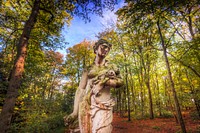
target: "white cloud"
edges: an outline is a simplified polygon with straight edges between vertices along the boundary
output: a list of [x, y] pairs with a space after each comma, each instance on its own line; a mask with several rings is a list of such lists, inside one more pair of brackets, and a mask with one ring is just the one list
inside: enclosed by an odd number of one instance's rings
[[111, 27], [115, 26], [117, 20], [117, 16], [114, 14], [114, 12], [109, 11], [105, 11], [103, 15], [103, 18], [100, 18], [100, 22], [102, 26], [104, 29], [107, 28], [113, 28]]
[[115, 24], [117, 20], [117, 16], [114, 13], [116, 10], [123, 6], [124, 4], [123, 0], [121, 0], [115, 7], [115, 11], [112, 12], [109, 10], [104, 10], [103, 15], [103, 17], [99, 17], [101, 16], [90, 14], [91, 22], [85, 23], [82, 19], [78, 17], [74, 17], [74, 18], [71, 23], [70, 27], [65, 26], [64, 31], [63, 29], [63, 34], [65, 38], [66, 41], [69, 42], [69, 45], [65, 47], [67, 48], [79, 43], [85, 39], [90, 40], [94, 40], [98, 39], [94, 36], [97, 34], [107, 28], [111, 28], [112, 27], [110, 26]]

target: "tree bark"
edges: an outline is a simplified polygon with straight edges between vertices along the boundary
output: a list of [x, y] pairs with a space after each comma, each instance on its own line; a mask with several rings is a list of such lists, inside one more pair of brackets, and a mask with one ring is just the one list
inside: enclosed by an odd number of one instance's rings
[[177, 117], [178, 115], [178, 120], [181, 127], [183, 133], [186, 133], [186, 130], [184, 122], [182, 116], [181, 112], [180, 107], [177, 96], [174, 85], [174, 80], [173, 82], [171, 71], [170, 65], [168, 60], [167, 51], [166, 49], [164, 40], [161, 32], [159, 20], [157, 22], [157, 26], [161, 41], [162, 49], [163, 47], [163, 52], [165, 60], [166, 66], [168, 72], [168, 76], [171, 84], [171, 87], [172, 91], [175, 104], [176, 111]]
[[[139, 66], [138, 79], [139, 84], [140, 88], [140, 93], [139, 91], [138, 99], [140, 99], [140, 103], [141, 109], [140, 109], [142, 117], [144, 117], [144, 99], [143, 90], [144, 92], [143, 82], [144, 80], [142, 74], [143, 76], [143, 72], [141, 60], [138, 65], [136, 64], [134, 65]], [[137, 62], [136, 59], [135, 62]]]
[[146, 83], [147, 89], [148, 87], [149, 101], [149, 107], [150, 119], [154, 119], [153, 107], [153, 103], [152, 98], [150, 84], [149, 79], [147, 79]]
[[193, 84], [192, 83], [191, 79], [189, 77], [187, 70], [186, 71], [186, 76], [188, 80], [190, 89], [192, 96], [193, 100], [194, 98], [194, 103], [198, 114], [200, 119], [200, 101], [199, 103], [200, 99], [199, 101], [196, 95], [199, 93], [196, 91], [195, 91], [194, 87], [195, 88]]
[[123, 89], [122, 104], [123, 102], [122, 107], [122, 112], [123, 110], [122, 115], [123, 117], [126, 111], [127, 113], [127, 102], [126, 101], [127, 97], [126, 86], [124, 86]]
[[127, 98], [128, 102], [127, 100], [128, 104], [128, 121], [132, 121], [131, 120], [130, 112], [131, 114], [130, 107], [130, 94], [129, 90], [128, 77], [128, 70], [126, 65], [125, 68], [126, 78], [125, 76], [126, 84], [126, 88], [127, 94]]
[[139, 48], [141, 60], [141, 63], [144, 69], [144, 78], [145, 84], [148, 90], [149, 102], [149, 109], [150, 119], [154, 119], [153, 106], [152, 96], [151, 92], [150, 83], [150, 74], [149, 76], [150, 68], [150, 63], [149, 54], [146, 55], [146, 66], [145, 63], [143, 55], [142, 50], [142, 49], [140, 46]]
[[40, 0], [35, 0], [31, 13], [28, 20], [26, 22], [24, 26], [23, 32], [21, 36], [20, 37], [19, 42], [17, 45], [17, 54], [12, 71], [10, 80], [5, 101], [0, 117], [0, 129], [1, 133], [3, 133], [7, 132], [10, 126], [11, 122], [12, 115], [14, 111], [15, 103], [16, 99], [18, 95], [18, 89], [20, 88], [22, 76], [24, 71], [25, 57], [26, 59], [28, 41], [30, 36], [31, 31], [33, 28], [36, 22], [39, 11]]
[[[128, 121], [131, 121], [131, 119], [130, 112], [131, 114], [130, 107], [130, 94], [129, 90], [128, 77], [128, 69], [126, 64], [125, 66], [125, 75], [126, 87], [125, 85], [127, 96], [127, 102], [128, 116]], [[123, 42], [122, 45], [122, 50], [124, 57], [124, 62], [127, 62], [127, 58], [126, 51], [125, 53]]]
[[[150, 119], [154, 119], [153, 106], [152, 96], [151, 92], [150, 81], [150, 77], [149, 73], [150, 69], [150, 63], [148, 63], [147, 67], [147, 71], [145, 67], [145, 75], [146, 79], [145, 77], [145, 83], [147, 87], [148, 91], [149, 99], [149, 107]], [[148, 58], [147, 60], [149, 60]]]
[[189, 7], [188, 12], [189, 16], [188, 14], [188, 21], [189, 19], [188, 24], [189, 30], [192, 38], [194, 38], [195, 35], [193, 29], [192, 22], [192, 18], [190, 14], [191, 14], [192, 8], [193, 7]]
[[120, 114], [119, 112], [121, 118], [122, 116], [122, 97], [121, 99], [122, 95], [121, 89], [117, 89], [120, 91], [118, 91], [119, 103], [119, 110]]
[[[142, 69], [139, 74], [138, 72], [138, 81], [140, 85], [140, 91], [139, 94], [140, 92], [138, 99], [141, 99], [140, 100], [141, 110], [141, 114], [143, 118], [144, 116], [144, 94], [143, 93], [144, 89], [143, 84], [143, 80], [142, 76], [139, 75], [142, 75]], [[141, 80], [140, 78], [141, 76]], [[139, 97], [140, 97], [140, 98], [139, 98]]]
[[[160, 100], [161, 102], [160, 95], [160, 91], [159, 84], [157, 70], [155, 74], [156, 78], [156, 84], [157, 88], [156, 86], [157, 90], [157, 93], [158, 101], [156, 102], [158, 106], [159, 114], [159, 116], [162, 116], [161, 108], [161, 104]], [[156, 66], [156, 68], [157, 68], [157, 67]]]
[[[135, 106], [136, 108], [135, 103], [135, 94], [134, 90], [135, 86], [134, 85], [134, 81], [131, 69], [129, 73], [130, 77], [130, 82], [131, 90], [132, 96], [131, 94], [132, 100], [131, 98], [132, 103], [133, 111], [136, 112], [136, 110]], [[130, 104], [130, 106], [131, 106], [131, 105]]]

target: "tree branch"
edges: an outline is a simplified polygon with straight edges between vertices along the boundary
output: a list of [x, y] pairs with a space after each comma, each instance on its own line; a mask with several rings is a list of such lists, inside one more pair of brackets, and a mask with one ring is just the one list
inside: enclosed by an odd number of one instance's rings
[[168, 52], [167, 53], [172, 56], [175, 60], [179, 62], [184, 66], [190, 69], [191, 70], [200, 78], [200, 73], [199, 73], [191, 66], [186, 64], [182, 61], [180, 60], [182, 59], [177, 59], [175, 56]]

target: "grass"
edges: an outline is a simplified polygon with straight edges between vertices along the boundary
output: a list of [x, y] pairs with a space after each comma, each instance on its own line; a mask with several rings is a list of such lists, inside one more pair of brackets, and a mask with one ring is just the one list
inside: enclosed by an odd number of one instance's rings
[[158, 126], [153, 126], [152, 128], [158, 131], [160, 130], [160, 127]]

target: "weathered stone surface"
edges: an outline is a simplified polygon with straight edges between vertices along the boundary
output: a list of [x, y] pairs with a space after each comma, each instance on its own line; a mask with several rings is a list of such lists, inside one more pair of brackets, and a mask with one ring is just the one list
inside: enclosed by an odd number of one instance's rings
[[[113, 115], [112, 112], [114, 104], [114, 100], [111, 98], [110, 89], [116, 87], [114, 88], [119, 87], [123, 85], [123, 82], [120, 76], [119, 70], [118, 69], [115, 65], [111, 64], [109, 64], [107, 60], [105, 60], [106, 55], [107, 55], [110, 50], [111, 46], [108, 42], [102, 39], [97, 42], [94, 47], [94, 52], [96, 55], [95, 61], [93, 66], [90, 67], [89, 70], [84, 71], [78, 88], [75, 96], [74, 105], [74, 112], [65, 118], [65, 123], [69, 124], [71, 119], [71, 118], [75, 118], [78, 117], [79, 123], [79, 128], [81, 133], [111, 133], [112, 131], [112, 126], [111, 124], [113, 119]], [[71, 131], [75, 131], [73, 128]]]

